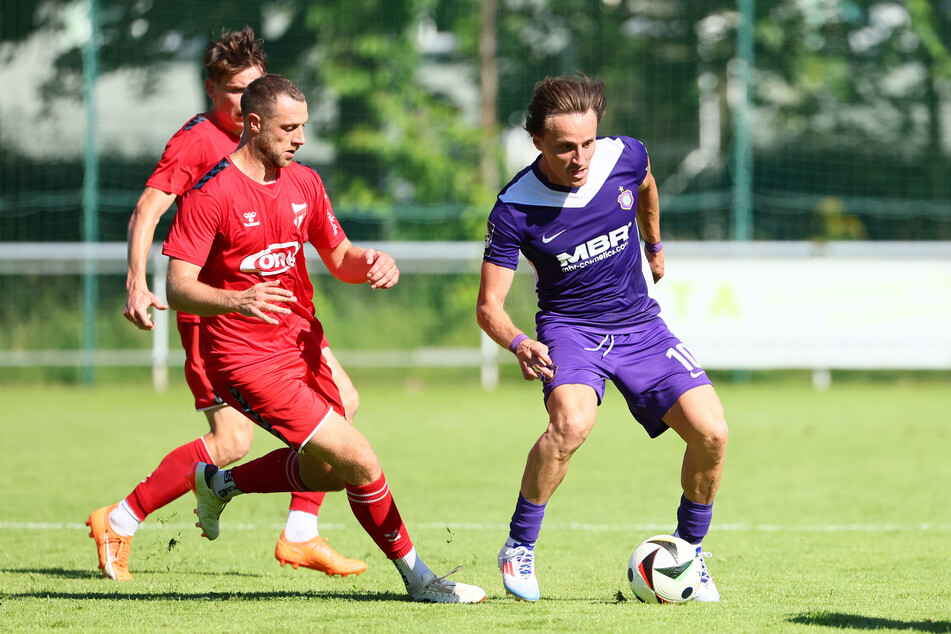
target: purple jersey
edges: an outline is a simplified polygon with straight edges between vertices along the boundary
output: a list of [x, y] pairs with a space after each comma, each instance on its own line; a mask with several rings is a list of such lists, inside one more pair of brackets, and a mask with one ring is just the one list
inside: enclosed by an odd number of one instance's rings
[[602, 331], [621, 332], [634, 329], [657, 318], [659, 306], [649, 295], [641, 261], [636, 216], [638, 188], [647, 175], [648, 155], [643, 143], [630, 137], [599, 137], [591, 163], [587, 182], [578, 189], [552, 184], [539, 170], [539, 159], [519, 173], [500, 193], [488, 220], [484, 261], [515, 270], [520, 250], [535, 268], [539, 311], [535, 317], [538, 326], [555, 321]]

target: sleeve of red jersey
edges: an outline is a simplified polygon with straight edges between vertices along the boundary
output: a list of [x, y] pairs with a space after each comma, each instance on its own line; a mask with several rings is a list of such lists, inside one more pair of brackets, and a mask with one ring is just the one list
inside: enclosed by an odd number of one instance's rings
[[183, 196], [180, 209], [174, 218], [168, 236], [163, 245], [163, 254], [203, 267], [206, 262], [219, 228], [220, 220], [219, 205], [213, 197], [198, 189], [190, 189]]
[[346, 235], [334, 213], [331, 203], [320, 178], [316, 172], [312, 171], [314, 179], [313, 183], [314, 213], [309, 215], [309, 242], [317, 249], [334, 248], [346, 239]]
[[220, 157], [210, 156], [211, 144], [205, 142], [201, 135], [194, 130], [187, 130], [183, 128], [170, 139], [161, 158], [154, 171], [146, 183], [147, 186], [178, 196], [182, 195]]

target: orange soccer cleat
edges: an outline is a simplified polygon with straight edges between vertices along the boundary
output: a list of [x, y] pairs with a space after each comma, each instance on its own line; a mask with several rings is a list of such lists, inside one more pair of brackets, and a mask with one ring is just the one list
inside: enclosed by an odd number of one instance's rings
[[345, 577], [351, 574], [359, 575], [367, 569], [367, 564], [361, 560], [346, 558], [338, 553], [328, 545], [326, 540], [318, 536], [308, 542], [293, 542], [288, 540], [283, 530], [275, 549], [275, 556], [282, 566], [289, 564], [295, 569], [301, 566], [322, 572], [331, 576], [338, 575]]
[[90, 535], [96, 542], [98, 550], [99, 566], [104, 576], [117, 581], [126, 581], [133, 580], [128, 568], [128, 560], [131, 547], [131, 537], [118, 535], [112, 528], [109, 519], [109, 514], [119, 505], [117, 503], [110, 506], [99, 508], [92, 512], [86, 522], [90, 529]]

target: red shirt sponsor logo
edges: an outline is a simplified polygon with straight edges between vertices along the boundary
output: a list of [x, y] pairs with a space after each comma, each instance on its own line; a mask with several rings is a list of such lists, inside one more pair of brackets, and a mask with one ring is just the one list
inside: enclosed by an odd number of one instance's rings
[[240, 265], [240, 272], [255, 272], [265, 276], [280, 274], [292, 268], [296, 262], [296, 256], [302, 246], [296, 241], [270, 245], [264, 250], [244, 258]]

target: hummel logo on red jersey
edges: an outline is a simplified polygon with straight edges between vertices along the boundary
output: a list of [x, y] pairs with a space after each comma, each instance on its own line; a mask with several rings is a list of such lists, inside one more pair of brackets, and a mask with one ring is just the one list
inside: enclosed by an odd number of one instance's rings
[[243, 215], [246, 220], [244, 226], [247, 227], [257, 226], [260, 225], [260, 221], [256, 220], [256, 212], [247, 212], [243, 214]]

